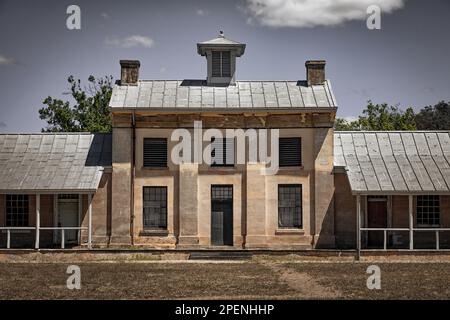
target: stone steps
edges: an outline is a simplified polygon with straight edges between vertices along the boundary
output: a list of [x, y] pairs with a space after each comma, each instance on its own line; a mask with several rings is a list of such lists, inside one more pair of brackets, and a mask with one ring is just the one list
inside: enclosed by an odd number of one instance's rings
[[190, 253], [189, 258], [189, 260], [250, 260], [252, 257], [252, 253], [250, 252], [223, 251], [207, 251], [203, 252], [194, 252]]

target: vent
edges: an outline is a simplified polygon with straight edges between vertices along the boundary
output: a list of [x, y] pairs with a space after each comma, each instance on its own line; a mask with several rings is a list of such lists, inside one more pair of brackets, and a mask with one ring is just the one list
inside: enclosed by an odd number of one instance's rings
[[143, 161], [144, 167], [167, 167], [167, 140], [164, 138], [144, 138], [144, 148], [143, 153], [144, 157]]
[[231, 58], [230, 51], [212, 51], [212, 76], [215, 77], [231, 77]]
[[280, 167], [297, 166], [301, 166], [301, 138], [296, 137], [294, 138], [279, 138], [279, 161]]

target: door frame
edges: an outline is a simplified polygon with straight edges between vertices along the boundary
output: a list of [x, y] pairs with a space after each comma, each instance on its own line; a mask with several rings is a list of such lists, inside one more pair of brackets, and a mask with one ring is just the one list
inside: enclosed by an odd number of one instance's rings
[[[232, 184], [212, 184], [210, 188], [211, 189], [210, 194], [210, 215], [209, 213], [210, 219], [210, 245], [215, 247], [219, 247], [223, 246], [230, 247], [234, 246], [234, 185]], [[227, 187], [231, 188], [231, 198], [222, 201], [227, 201], [230, 203], [231, 213], [230, 211], [231, 216], [230, 220], [231, 224], [231, 229], [230, 227], [231, 235], [231, 244], [227, 244], [217, 245], [212, 243], [213, 223], [212, 223], [213, 201], [221, 201], [219, 200], [215, 200], [213, 197], [213, 188], [215, 187]], [[225, 225], [224, 221], [221, 222], [223, 223], [222, 227], [226, 226]], [[222, 237], [225, 238], [225, 233], [223, 233]]]
[[[60, 193], [60, 194], [56, 194], [54, 194], [53, 199], [53, 225], [55, 228], [58, 227], [59, 219], [59, 204], [58, 206], [59, 195], [62, 194], [67, 194], [65, 193]], [[70, 194], [77, 195], [78, 197], [78, 214], [77, 219], [78, 227], [82, 227], [81, 226], [82, 204], [83, 194], [68, 193]], [[53, 235], [53, 243], [56, 244], [60, 244], [60, 238], [58, 241], [58, 233], [62, 232], [59, 230], [54, 230]], [[80, 245], [81, 237], [81, 230], [78, 230], [77, 235], [77, 244]]]
[[[390, 210], [391, 202], [390, 196], [366, 195], [365, 208], [365, 226], [370, 229], [369, 222], [370, 221], [369, 214], [370, 216], [369, 209], [369, 202], [385, 202], [386, 206], [386, 210], [385, 215], [386, 224], [383, 228], [388, 228], [392, 225], [391, 224], [390, 218], [391, 214]], [[370, 232], [376, 232], [378, 233], [382, 231], [368, 231], [367, 234], [366, 242], [366, 246], [370, 246], [370, 235], [369, 237]]]

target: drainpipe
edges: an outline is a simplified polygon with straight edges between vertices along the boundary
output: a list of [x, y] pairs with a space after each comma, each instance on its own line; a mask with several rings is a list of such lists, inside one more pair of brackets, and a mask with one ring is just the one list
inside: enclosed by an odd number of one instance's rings
[[136, 127], [135, 118], [135, 114], [133, 111], [132, 118], [132, 152], [131, 167], [131, 192], [130, 201], [130, 227], [131, 245], [134, 245], [134, 221], [135, 217], [134, 212], [134, 191], [135, 169], [135, 160], [136, 136], [135, 131]]

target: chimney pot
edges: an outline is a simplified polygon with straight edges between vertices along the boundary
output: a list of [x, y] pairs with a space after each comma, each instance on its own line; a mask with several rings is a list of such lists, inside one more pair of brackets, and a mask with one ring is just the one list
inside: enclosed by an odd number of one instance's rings
[[315, 85], [320, 85], [324, 83], [325, 81], [325, 67], [326, 61], [324, 60], [309, 60], [305, 63], [307, 74], [307, 82], [308, 86]]
[[137, 60], [120, 60], [121, 70], [121, 85], [137, 85], [138, 80], [139, 78], [139, 74], [140, 62]]

